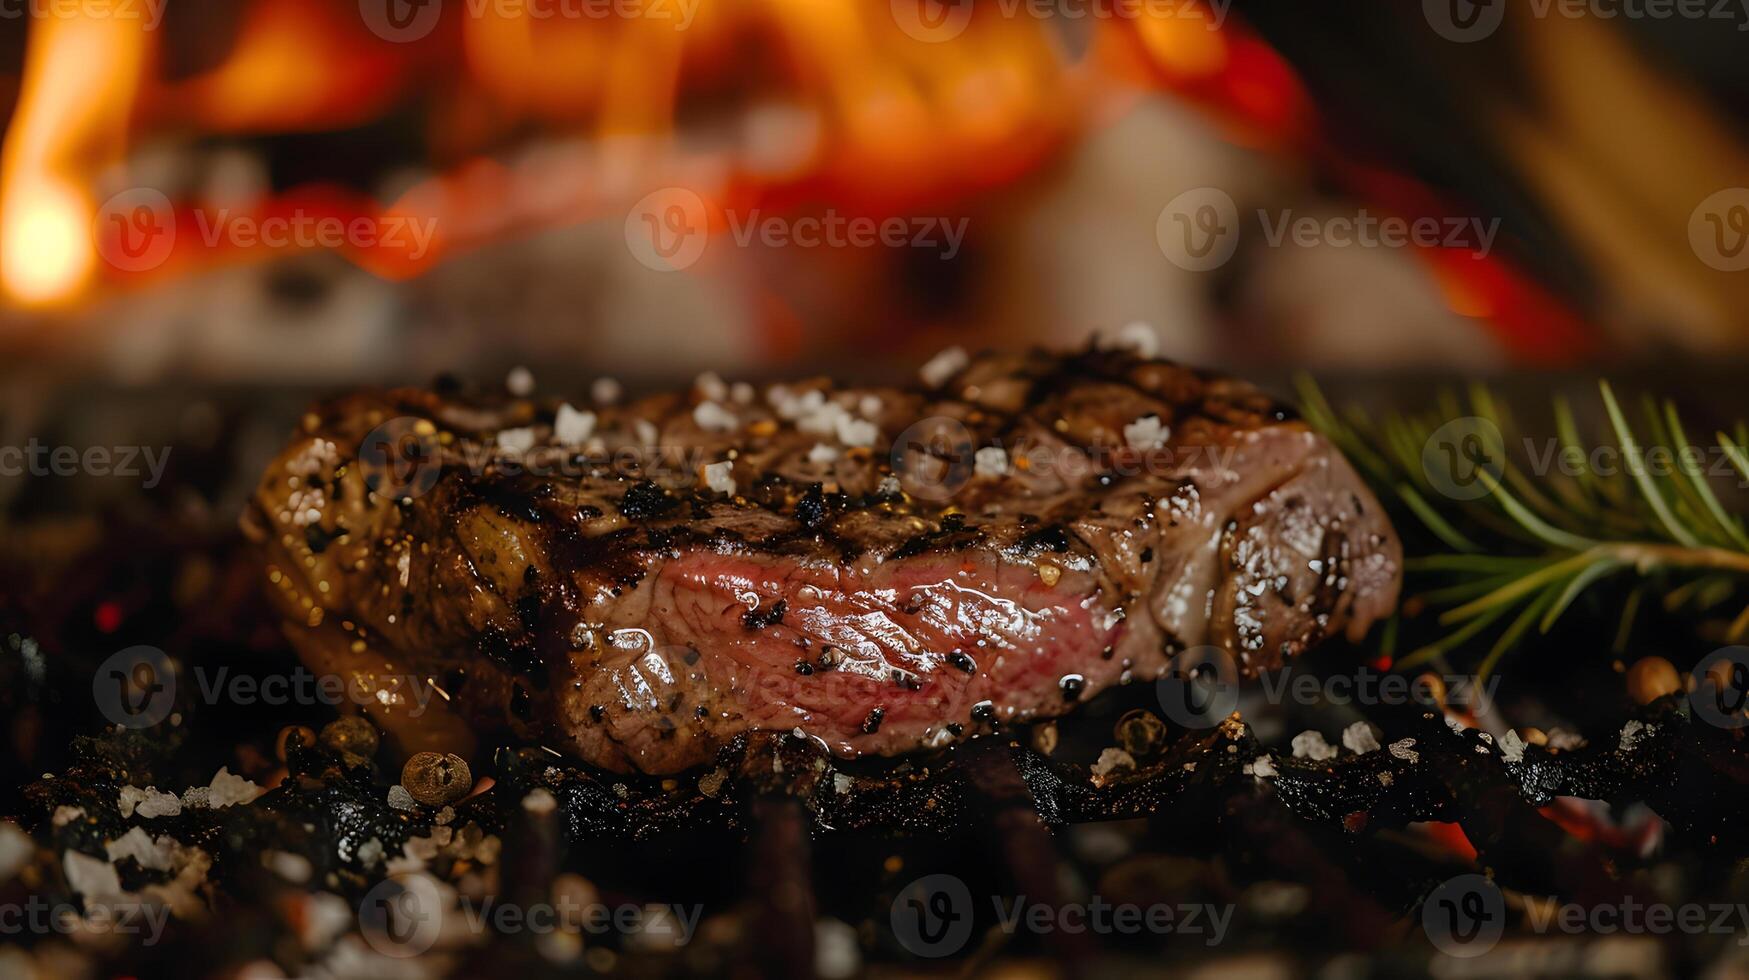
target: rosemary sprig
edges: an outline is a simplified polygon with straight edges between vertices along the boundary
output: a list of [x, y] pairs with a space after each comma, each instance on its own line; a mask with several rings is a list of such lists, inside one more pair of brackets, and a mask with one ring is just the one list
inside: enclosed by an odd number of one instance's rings
[[[1528, 440], [1521, 454], [1510, 451], [1518, 436], [1511, 420], [1488, 389], [1475, 385], [1463, 397], [1444, 391], [1431, 414], [1373, 417], [1352, 408], [1339, 414], [1314, 383], [1302, 377], [1299, 383], [1305, 420], [1331, 438], [1384, 498], [1393, 502], [1446, 550], [1409, 558], [1412, 606], [1431, 609], [1447, 633], [1399, 658], [1403, 669], [1439, 660], [1497, 629], [1476, 671], [1484, 678], [1530, 633], [1547, 633], [1593, 586], [1628, 575], [1636, 581], [1615, 633], [1617, 651], [1626, 644], [1647, 589], [1671, 611], [1702, 611], [1743, 598], [1749, 579], [1749, 536], [1742, 516], [1729, 510], [1697, 456], [1726, 462], [1738, 487], [1749, 486], [1749, 425], [1738, 423], [1734, 436], [1721, 431], [1710, 448], [1692, 444], [1672, 402], [1645, 401], [1638, 431], [1606, 381], [1599, 388], [1609, 438], [1596, 445], [1584, 439], [1572, 406], [1560, 398], [1553, 403], [1552, 440], [1539, 455]], [[1727, 636], [1733, 643], [1749, 634], [1749, 604], [1732, 617]]]

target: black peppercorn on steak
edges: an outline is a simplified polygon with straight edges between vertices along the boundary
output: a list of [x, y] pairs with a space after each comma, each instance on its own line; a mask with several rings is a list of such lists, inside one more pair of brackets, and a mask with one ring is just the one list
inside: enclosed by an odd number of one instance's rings
[[404, 390], [350, 396], [316, 408], [264, 478], [244, 524], [263, 551], [270, 587], [311, 670], [339, 674], [370, 695], [366, 709], [408, 750], [463, 751], [483, 732], [541, 743], [611, 770], [666, 774], [702, 763], [743, 730], [800, 731], [844, 758], [946, 745], [1004, 723], [1057, 716], [1107, 686], [1161, 676], [1179, 650], [1216, 644], [1247, 673], [1270, 667], [1338, 631], [1357, 637], [1396, 604], [1401, 548], [1380, 506], [1333, 446], [1249, 385], [1121, 351], [965, 355], [954, 349], [929, 362], [913, 388], [849, 388], [821, 380], [757, 389], [704, 376], [690, 391], [585, 407], [515, 397]]

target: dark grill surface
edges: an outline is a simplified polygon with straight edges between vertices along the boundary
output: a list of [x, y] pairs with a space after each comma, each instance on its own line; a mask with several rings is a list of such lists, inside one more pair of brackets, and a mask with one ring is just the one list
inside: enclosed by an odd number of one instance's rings
[[[273, 758], [280, 726], [331, 721], [330, 705], [240, 705], [201, 699], [199, 677], [283, 675], [297, 668], [218, 504], [239, 465], [233, 450], [179, 457], [178, 485], [194, 503], [171, 513], [108, 507], [103, 518], [65, 518], [37, 502], [4, 544], [0, 564], [0, 704], [10, 725], [3, 812], [34, 836], [38, 852], [0, 886], [0, 904], [78, 900], [69, 853], [112, 864], [126, 892], [169, 885], [177, 874], [105, 852], [133, 826], [206, 853], [212, 862], [192, 888], [204, 913], [174, 919], [156, 944], [77, 942], [50, 933], [8, 936], [19, 956], [142, 976], [230, 975], [267, 961], [290, 975], [350, 975], [336, 949], [371, 952], [357, 937], [379, 925], [368, 910], [395, 857], [430, 844], [423, 870], [468, 897], [531, 908], [580, 885], [611, 908], [670, 903], [701, 913], [689, 942], [678, 948], [651, 929], [584, 934], [572, 945], [528, 928], [485, 926], [412, 958], [356, 961], [350, 974], [584, 976], [941, 974], [1136, 975], [1202, 966], [1283, 975], [1410, 976], [1465, 968], [1502, 975], [1684, 975], [1742, 963], [1740, 918], [1697, 932], [1570, 933], [1536, 924], [1549, 901], [1590, 908], [1696, 903], [1733, 911], [1749, 899], [1743, 874], [1749, 770], [1743, 732], [1699, 721], [1682, 695], [1634, 708], [1604, 656], [1527, 660], [1507, 714], [1561, 714], [1586, 735], [1583, 745], [1516, 749], [1428, 703], [1336, 708], [1241, 703], [1239, 715], [1199, 731], [1163, 721], [1155, 687], [1137, 683], [1092, 700], [1051, 730], [1007, 728], [933, 755], [843, 763], [785, 732], [741, 736], [706, 767], [667, 779], [593, 771], [538, 747], [501, 748], [476, 760], [477, 792], [451, 809], [389, 801], [400, 773], [388, 748], [367, 759], [299, 743]], [[98, 662], [134, 642], [157, 645], [179, 664], [178, 720], [147, 732], [107, 731], [87, 694]], [[1126, 933], [1004, 927], [1000, 902], [1061, 910], [1097, 899], [1115, 905], [1205, 907], [1231, 916], [1220, 942], [1193, 930]], [[1482, 959], [1459, 960], [1430, 943], [1425, 927], [1446, 883], [1472, 872], [1490, 875], [1506, 898], [1503, 936]], [[251, 804], [124, 817], [117, 803], [123, 787], [205, 787], [221, 764], [269, 789]], [[931, 905], [913, 884], [940, 875], [964, 887], [970, 904], [947, 908], [970, 924], [951, 956], [923, 956], [904, 918]], [[1330, 736], [1364, 719], [1380, 748], [1314, 761], [1286, 749], [1291, 733], [1311, 728]], [[1339, 643], [1295, 670], [1353, 674], [1366, 655]], [[1093, 764], [1114, 744], [1133, 751], [1134, 769]], [[1583, 652], [1593, 640], [1582, 633], [1555, 638]], [[338, 908], [333, 935], [315, 927]], [[287, 878], [285, 854], [308, 873]]]

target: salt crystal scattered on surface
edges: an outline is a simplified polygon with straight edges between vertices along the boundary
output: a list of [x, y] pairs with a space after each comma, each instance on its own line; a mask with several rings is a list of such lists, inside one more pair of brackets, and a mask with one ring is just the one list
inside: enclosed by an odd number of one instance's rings
[[107, 860], [103, 860], [69, 848], [63, 855], [63, 868], [68, 886], [89, 902], [100, 899], [119, 897], [122, 892], [117, 868]]
[[29, 862], [35, 852], [34, 840], [17, 825], [8, 821], [0, 821], [0, 884], [9, 881]]
[[1380, 749], [1380, 744], [1369, 723], [1364, 721], [1357, 721], [1347, 727], [1342, 734], [1342, 742], [1344, 747], [1357, 754], [1363, 754]]
[[1092, 775], [1096, 777], [1104, 777], [1121, 770], [1133, 770], [1137, 766], [1134, 757], [1122, 748], [1109, 747], [1104, 749], [1091, 769]]
[[1308, 758], [1318, 762], [1336, 757], [1338, 750], [1329, 744], [1321, 733], [1315, 730], [1308, 730], [1296, 736], [1292, 741], [1293, 757], [1298, 758]]
[[713, 401], [705, 401], [696, 406], [693, 412], [693, 420], [702, 430], [714, 432], [731, 432], [739, 427], [739, 421], [735, 415]]
[[732, 495], [736, 492], [737, 485], [733, 475], [733, 463], [729, 461], [721, 461], [706, 465], [703, 469], [703, 474], [708, 488], [715, 492]]
[[873, 447], [879, 435], [878, 427], [871, 422], [846, 416], [839, 419], [836, 426], [838, 438], [848, 447]]
[[977, 450], [974, 456], [974, 472], [979, 475], [986, 476], [999, 476], [1005, 474], [1008, 470], [1009, 463], [1007, 451], [1000, 447], [985, 447]]
[[1509, 763], [1516, 763], [1522, 761], [1526, 745], [1522, 738], [1515, 730], [1509, 729], [1501, 739], [1500, 746], [1504, 760]]
[[1159, 338], [1157, 330], [1150, 324], [1142, 321], [1134, 321], [1118, 329], [1107, 343], [1101, 345], [1108, 349], [1129, 350], [1141, 357], [1151, 359], [1157, 357], [1159, 352]]
[[389, 788], [387, 795], [387, 803], [394, 809], [405, 811], [415, 811], [419, 808], [417, 802], [403, 784], [397, 784]]
[[144, 869], [159, 871], [170, 871], [177, 845], [173, 839], [167, 836], [159, 837], [155, 842], [143, 827], [135, 826], [119, 838], [105, 844], [106, 853], [112, 863], [131, 857]]
[[556, 414], [554, 428], [554, 438], [560, 444], [570, 446], [582, 445], [593, 433], [598, 419], [594, 412], [577, 410], [567, 403], [561, 405]]
[[1134, 449], [1143, 450], [1151, 450], [1163, 447], [1170, 436], [1170, 428], [1162, 423], [1158, 416], [1150, 414], [1139, 418], [1123, 427], [1123, 434], [1127, 445]]
[[522, 427], [502, 430], [496, 435], [496, 443], [503, 452], [510, 454], [520, 454], [525, 453], [534, 446], [535, 434], [532, 428]]
[[1634, 750], [1641, 740], [1655, 731], [1657, 727], [1647, 725], [1637, 719], [1630, 719], [1625, 724], [1620, 733], [1618, 743], [1618, 751], [1625, 753]]
[[969, 357], [963, 348], [954, 346], [942, 350], [922, 366], [919, 373], [922, 380], [930, 387], [937, 388], [945, 384], [969, 364]]
[[696, 377], [694, 387], [708, 400], [718, 402], [728, 401], [729, 396], [729, 390], [727, 385], [720, 376], [713, 372], [707, 370]]
[[221, 767], [210, 783], [207, 804], [214, 808], [225, 808], [233, 805], [252, 802], [265, 791], [248, 779], [228, 773], [228, 767]]
[[123, 818], [136, 815], [143, 818], [179, 815], [182, 809], [182, 802], [176, 795], [159, 791], [154, 787], [139, 788], [130, 785], [122, 787], [119, 792], [118, 805]]

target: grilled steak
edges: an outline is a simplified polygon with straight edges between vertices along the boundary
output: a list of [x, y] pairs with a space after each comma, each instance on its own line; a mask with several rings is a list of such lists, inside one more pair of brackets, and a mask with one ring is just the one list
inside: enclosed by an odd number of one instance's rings
[[266, 475], [244, 524], [259, 543], [290, 633], [313, 671], [341, 674], [372, 693], [370, 711], [407, 748], [464, 749], [480, 730], [541, 742], [611, 770], [671, 773], [702, 762], [743, 730], [801, 730], [841, 756], [890, 755], [970, 737], [998, 724], [1055, 716], [1110, 685], [1159, 677], [1180, 649], [1213, 643], [1249, 672], [1276, 664], [1337, 631], [1357, 636], [1395, 604], [1401, 550], [1382, 510], [1337, 450], [1249, 385], [1119, 351], [942, 356], [925, 368], [925, 383], [911, 388], [840, 388], [822, 380], [758, 390], [705, 377], [689, 392], [588, 409], [511, 397], [412, 389], [350, 396], [315, 409]]

